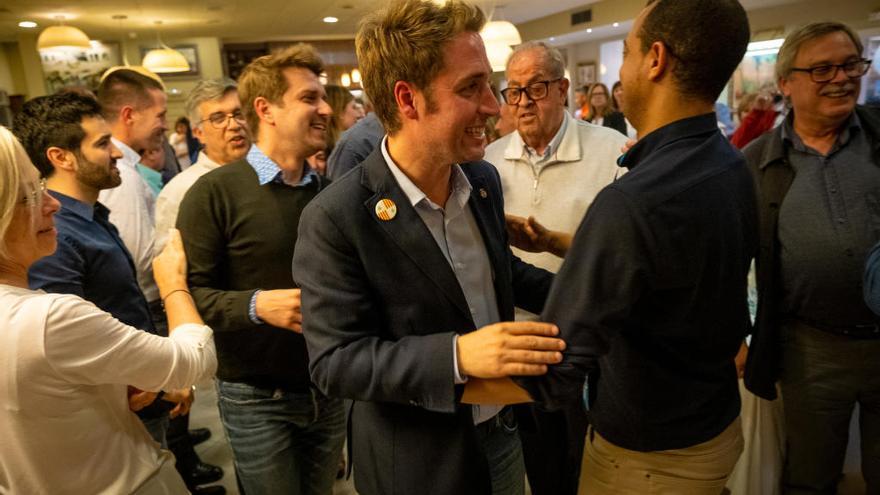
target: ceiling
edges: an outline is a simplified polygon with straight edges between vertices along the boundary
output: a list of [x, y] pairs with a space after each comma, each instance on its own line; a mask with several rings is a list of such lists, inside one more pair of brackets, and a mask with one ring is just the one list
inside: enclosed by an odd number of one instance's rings
[[[120, 32], [130, 37], [153, 39], [156, 35], [157, 27], [154, 21], [161, 20], [163, 24], [157, 28], [163, 37], [173, 38], [205, 36], [218, 36], [225, 41], [263, 41], [268, 40], [352, 38], [362, 17], [376, 9], [376, 0], [140, 0], [122, 2], [115, 0], [81, 0], [76, 2], [51, 0], [4, 0], [0, 5], [0, 41], [13, 41], [19, 32], [38, 32], [46, 26], [56, 23], [55, 16], [64, 15], [68, 23], [81, 29], [94, 39], [120, 38]], [[495, 17], [519, 23], [592, 3], [599, 0], [554, 0], [552, 8], [531, 0], [503, 0], [503, 5], [493, 0], [476, 0], [490, 16], [494, 10]], [[40, 25], [30, 30], [16, 26], [22, 20], [32, 20]], [[326, 15], [338, 18], [339, 22], [330, 25], [321, 21]], [[112, 19], [116, 15], [124, 15], [128, 18], [122, 21]]]
[[[62, 15], [68, 18], [66, 22], [83, 30], [93, 39], [119, 39], [123, 33], [127, 38], [154, 40], [158, 30], [165, 38], [217, 36], [227, 42], [238, 42], [297, 39], [336, 39], [353, 37], [359, 20], [368, 13], [376, 10], [377, 0], [130, 0], [123, 3], [118, 0], [79, 0], [75, 2], [52, 0], [4, 0], [0, 5], [0, 41], [13, 41], [19, 33], [40, 31], [46, 26], [56, 23], [55, 16]], [[520, 23], [594, 3], [599, 0], [556, 0], [546, 3], [534, 0], [475, 0], [493, 18]], [[792, 2], [796, 0], [741, 0], [746, 9]], [[30, 30], [16, 26], [23, 20], [32, 20], [40, 25]], [[326, 16], [336, 16], [340, 21], [332, 25], [321, 21]], [[626, 30], [610, 29], [608, 35], [624, 34]], [[113, 20], [116, 15], [128, 16], [125, 20]], [[162, 25], [157, 28], [156, 20], [162, 20]]]

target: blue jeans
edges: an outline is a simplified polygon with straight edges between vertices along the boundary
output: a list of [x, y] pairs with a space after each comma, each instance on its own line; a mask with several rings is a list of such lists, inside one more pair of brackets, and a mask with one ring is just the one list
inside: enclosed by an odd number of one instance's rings
[[477, 425], [477, 435], [486, 453], [489, 465], [493, 495], [523, 495], [525, 491], [525, 467], [522, 449], [512, 408], [508, 407], [491, 419]]
[[292, 393], [281, 390], [260, 389], [249, 385], [218, 380], [217, 384], [220, 415], [234, 455], [236, 473], [245, 493], [260, 495], [284, 494], [329, 495], [338, 469], [345, 437], [345, 414], [341, 400], [327, 398], [315, 390], [304, 393]]
[[148, 432], [155, 441], [159, 443], [163, 449], [168, 449], [167, 439], [166, 436], [170, 423], [170, 417], [167, 412], [163, 415], [155, 418], [139, 418], [146, 428]]

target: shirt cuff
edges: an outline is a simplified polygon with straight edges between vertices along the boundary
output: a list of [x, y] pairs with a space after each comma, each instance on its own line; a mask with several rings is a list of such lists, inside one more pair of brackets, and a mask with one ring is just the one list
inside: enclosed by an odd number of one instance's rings
[[453, 359], [454, 381], [455, 385], [467, 383], [468, 379], [466, 376], [462, 376], [459, 369], [457, 355], [457, 345], [458, 335], [454, 335], [453, 342]]
[[257, 295], [262, 291], [258, 288], [253, 294], [250, 300], [248, 308], [248, 316], [250, 320], [253, 324], [258, 325], [264, 324], [264, 321], [257, 316], [256, 307], [256, 303]]

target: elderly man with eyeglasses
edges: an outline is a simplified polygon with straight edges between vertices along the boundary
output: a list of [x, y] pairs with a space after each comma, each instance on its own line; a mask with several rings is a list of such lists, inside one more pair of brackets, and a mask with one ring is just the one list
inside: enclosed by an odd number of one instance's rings
[[[627, 138], [612, 129], [591, 124], [573, 117], [564, 108], [570, 82], [564, 76], [564, 62], [558, 50], [542, 42], [528, 42], [516, 48], [507, 62], [506, 72], [508, 87], [502, 91], [505, 105], [512, 110], [516, 131], [487, 146], [485, 159], [496, 166], [500, 174], [509, 222], [515, 254], [528, 263], [555, 272], [561, 267], [562, 258], [549, 252], [528, 252], [549, 247], [527, 246], [518, 242], [527, 217], [532, 217], [552, 231], [573, 235], [595, 196], [623, 170], [615, 163]], [[572, 494], [576, 492], [587, 420], [581, 404], [576, 402], [560, 411], [546, 412], [536, 406], [520, 406], [521, 427], [520, 432], [529, 481], [533, 494]], [[536, 320], [538, 316], [517, 308], [517, 320]]]
[[193, 134], [203, 146], [196, 163], [176, 176], [163, 188], [156, 201], [156, 237], [154, 251], [157, 256], [166, 243], [169, 229], [175, 226], [181, 201], [186, 193], [198, 178], [219, 167], [243, 158], [247, 153], [251, 143], [242, 111], [236, 83], [229, 79], [211, 79], [201, 81], [193, 88], [186, 102], [186, 110], [190, 121], [194, 123]]
[[880, 493], [880, 330], [877, 319], [862, 298], [862, 276], [868, 252], [880, 239], [880, 170], [877, 151], [880, 146], [880, 112], [856, 105], [860, 90], [860, 80], [870, 67], [870, 61], [862, 58], [863, 47], [859, 37], [849, 26], [834, 22], [813, 23], [791, 32], [779, 52], [776, 69], [780, 90], [793, 109], [782, 124], [744, 149], [757, 184], [762, 244], [757, 261], [759, 300], [755, 332], [746, 369], [746, 384], [753, 392], [766, 398], [775, 398], [777, 379], [785, 405], [787, 457], [783, 475], [783, 493], [834, 493], [841, 474], [853, 408], [859, 404], [863, 473], [869, 493]]

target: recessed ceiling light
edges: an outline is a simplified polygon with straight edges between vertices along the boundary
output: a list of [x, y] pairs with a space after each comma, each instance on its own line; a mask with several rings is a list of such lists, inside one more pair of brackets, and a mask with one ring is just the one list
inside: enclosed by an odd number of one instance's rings
[[37, 23], [32, 21], [22, 21], [18, 23], [18, 26], [24, 28], [33, 28], [37, 27]]
[[591, 33], [593, 32], [592, 28], [588, 28], [586, 31], [587, 33]]
[[619, 27], [619, 23], [618, 22], [614, 22], [613, 25], [613, 27]]
[[330, 16], [328, 16], [323, 18], [323, 22], [328, 23], [334, 23], [338, 22], [338, 18]]

